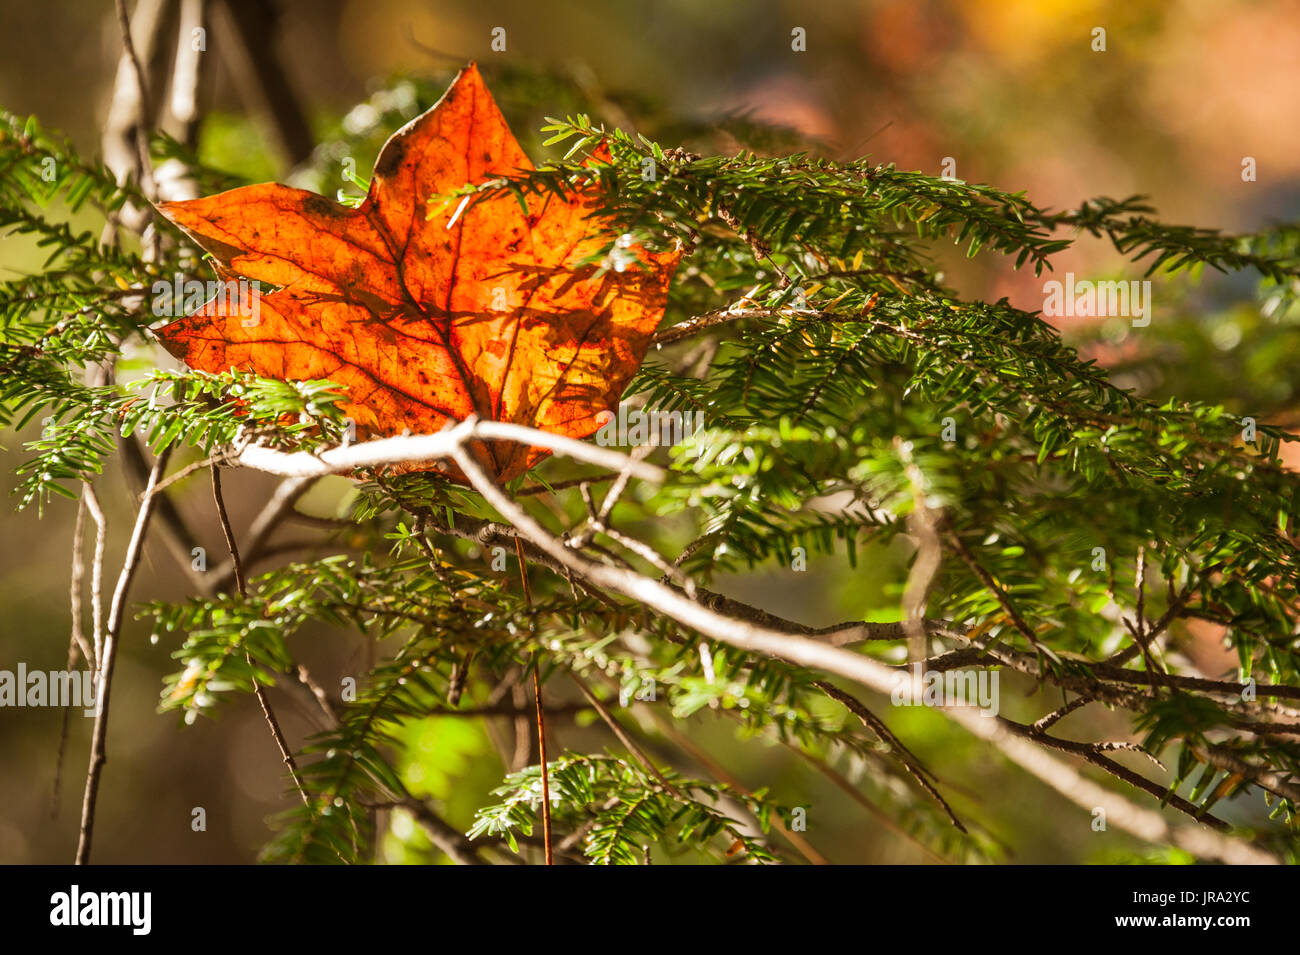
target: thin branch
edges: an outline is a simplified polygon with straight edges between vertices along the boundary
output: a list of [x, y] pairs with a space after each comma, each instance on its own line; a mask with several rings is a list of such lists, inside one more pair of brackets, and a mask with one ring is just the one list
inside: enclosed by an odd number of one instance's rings
[[663, 787], [681, 801], [685, 801], [685, 797], [675, 785], [669, 781], [643, 750], [626, 732], [578, 673], [570, 671], [569, 676], [583, 693], [611, 731], [645, 769], [655, 776]]
[[609, 525], [608, 516], [613, 504], [626, 485], [627, 470], [626, 466], [620, 473], [618, 481], [606, 497], [598, 513], [595, 507], [586, 483], [581, 485], [583, 499], [588, 512], [587, 528], [572, 540], [571, 546], [580, 548], [586, 544], [592, 534], [602, 534], [652, 565], [663, 574], [663, 579], [672, 579], [678, 582], [689, 597], [694, 599], [696, 595], [694, 582], [647, 544], [623, 534]]
[[[70, 673], [76, 670], [79, 655], [85, 658], [91, 671], [95, 670], [97, 665], [92, 656], [93, 650], [86, 642], [82, 626], [82, 579], [84, 575], [84, 559], [83, 552], [86, 505], [84, 496], [79, 499], [73, 535], [72, 571], [70, 585], [70, 603], [71, 631], [65, 670]], [[70, 726], [71, 709], [65, 707], [62, 712], [60, 731], [50, 805], [50, 819], [57, 818], [62, 786], [64, 761]]]
[[813, 685], [848, 709], [884, 743], [892, 750], [918, 785], [942, 807], [955, 828], [964, 833], [969, 832], [949, 804], [931, 781], [932, 775], [918, 759], [888, 728], [886, 724], [857, 699], [826, 681], [814, 681]]
[[[457, 448], [452, 455], [476, 490], [538, 548], [572, 572], [586, 577], [593, 583], [634, 599], [698, 632], [745, 651], [778, 657], [794, 664], [838, 675], [886, 695], [892, 692], [896, 671], [875, 660], [803, 637], [775, 631], [720, 616], [665, 585], [632, 572], [595, 563], [573, 553], [515, 504], [463, 449]], [[1154, 842], [1171, 841], [1200, 855], [1231, 861], [1277, 862], [1271, 855], [1224, 834], [1171, 826], [1157, 813], [1146, 811], [1078, 776], [1077, 771], [1031, 744], [1012, 737], [1009, 732], [966, 708], [952, 707], [942, 710], [976, 735], [999, 746], [1023, 766], [1075, 799], [1092, 799], [1089, 806], [1109, 806], [1117, 825]]]
[[155, 489], [153, 493], [160, 493], [172, 485], [201, 470], [208, 469], [215, 465], [226, 462], [228, 455], [224, 453], [219, 453], [187, 465], [174, 472], [161, 481]]
[[[607, 524], [612, 510], [628, 487], [632, 472], [632, 468], [650, 454], [657, 445], [651, 444], [636, 448], [629, 455], [627, 461], [619, 471], [614, 483], [603, 500], [597, 517], [602, 524]], [[656, 434], [656, 440], [660, 435]]]
[[[1145, 707], [1146, 699], [1128, 686], [1146, 686], [1156, 679], [1167, 685], [1233, 696], [1238, 708], [1276, 716], [1267, 704], [1243, 702], [1240, 697], [1246, 685], [1202, 678], [1151, 674], [1102, 663], [1088, 664], [1092, 675], [1040, 668], [1033, 654], [1008, 650], [994, 651], [979, 644], [974, 645], [926, 660], [926, 668], [943, 670], [961, 666], [1002, 665], [1076, 693], [1135, 710]], [[865, 641], [897, 642], [907, 638], [901, 623], [848, 622], [821, 628], [809, 627], [702, 588], [697, 588], [697, 602], [721, 615], [783, 633], [825, 638], [832, 647]], [[456, 517], [446, 531], [484, 546], [513, 546], [519, 533], [507, 524]], [[604, 604], [615, 607], [605, 593], [531, 543], [524, 544], [530, 560], [565, 576]], [[930, 634], [958, 640], [969, 640], [970, 627], [941, 620], [926, 620]], [[1244, 722], [1225, 712], [1225, 720], [1236, 720], [1231, 724], [1248, 732], [1288, 732], [1287, 724]], [[1300, 699], [1300, 687], [1257, 683], [1255, 690], [1258, 695]]]
[[908, 832], [900, 826], [883, 810], [872, 802], [851, 782], [841, 773], [823, 759], [803, 749], [787, 738], [779, 738], [780, 742], [819, 771], [833, 784], [862, 807], [883, 826], [904, 841], [911, 843], [924, 855], [938, 864], [948, 864], [948, 860], [936, 853], [922, 842], [916, 835]]
[[[1139, 546], [1137, 555], [1135, 577], [1135, 619], [1129, 628], [1140, 650], [1148, 671], [1155, 673], [1162, 672], [1162, 668], [1157, 663], [1151, 651], [1150, 643], [1151, 637], [1148, 631], [1145, 616], [1145, 596], [1147, 572], [1146, 550], [1145, 546]], [[1156, 687], [1152, 685], [1152, 693], [1156, 693]]]
[[[71, 646], [77, 648], [93, 670], [98, 665], [93, 646], [87, 643], [83, 630], [82, 611], [82, 588], [85, 566], [83, 552], [85, 520], [87, 509], [84, 493], [79, 500], [73, 535], [72, 569], [69, 590], [71, 625]], [[75, 664], [74, 655], [70, 651], [69, 658], [69, 671]]]
[[[276, 745], [305, 806], [311, 808], [311, 802], [293, 756], [265, 691], [258, 679], [257, 670], [250, 652], [245, 648], [245, 658], [250, 669], [253, 689]], [[233, 565], [236, 588], [241, 598], [247, 599], [247, 587], [239, 552], [224, 501], [221, 488], [220, 466], [214, 463], [211, 467], [211, 473], [214, 502]]]
[[[1161, 616], [1148, 630], [1146, 635], [1148, 645], [1163, 633], [1177, 616], [1182, 614], [1187, 601], [1194, 589], [1195, 583], [1194, 575], [1189, 572], [1187, 585], [1179, 592], [1175, 591], [1172, 579], [1168, 583], [1168, 606]], [[1141, 653], [1141, 647], [1135, 643], [1120, 650], [1104, 661], [1105, 663], [1118, 666], [1124, 664]]]
[[[774, 656], [798, 665], [847, 678], [886, 695], [892, 691], [896, 671], [881, 662], [811, 639], [724, 617], [668, 586], [622, 568], [596, 563], [578, 554], [551, 535], [508, 497], [461, 444], [474, 435], [475, 418], [438, 435], [419, 438], [416, 453], [421, 458], [434, 453], [450, 456], [475, 489], [553, 563], [595, 585], [637, 601], [703, 634], [748, 652]], [[977, 735], [999, 746], [1018, 762], [1077, 801], [1101, 794], [1089, 805], [1107, 805], [1115, 810], [1111, 815], [1122, 828], [1157, 842], [1171, 841], [1201, 855], [1222, 859], [1276, 862], [1272, 856], [1237, 839], [1218, 833], [1170, 826], [1158, 813], [1146, 811], [1078, 776], [1075, 770], [1028, 742], [1016, 740], [1006, 729], [960, 707], [945, 709], [945, 713]], [[1037, 646], [1037, 639], [995, 583], [992, 588], [1019, 631]], [[972, 567], [986, 584], [993, 583], [971, 558]], [[329, 465], [355, 466], [354, 462], [334, 461]], [[965, 549], [957, 537], [954, 545], [960, 555]], [[1092, 761], [1106, 758], [1088, 753]], [[591, 449], [575, 441], [585, 451]], [[1016, 745], [1023, 742], [1028, 751]]]
[[1300, 786], [1264, 768], [1242, 759], [1235, 754], [1220, 747], [1214, 746], [1201, 747], [1191, 746], [1192, 751], [1197, 757], [1219, 769], [1250, 779], [1257, 785], [1279, 796], [1289, 799], [1292, 803], [1300, 805]]
[[82, 497], [97, 528], [96, 544], [91, 567], [92, 638], [94, 653], [87, 658], [97, 670], [102, 666], [103, 642], [102, 580], [106, 547], [107, 525], [105, 516], [93, 486], [87, 481], [82, 482]]
[[[177, 565], [188, 577], [192, 586], [201, 594], [209, 596], [217, 590], [209, 576], [195, 569], [192, 564], [192, 550], [198, 536], [189, 526], [170, 495], [161, 491], [161, 481], [151, 496], [156, 498], [154, 506], [158, 530], [161, 538], [170, 551]], [[126, 472], [134, 479], [139, 492], [136, 497], [142, 500], [147, 484], [149, 465], [140, 441], [135, 439], [128, 439], [121, 444]]]
[[[291, 477], [311, 477], [385, 465], [426, 461], [450, 457], [469, 439], [511, 441], [547, 448], [556, 453], [618, 471], [630, 461], [627, 455], [570, 438], [511, 423], [479, 420], [475, 415], [436, 434], [391, 437], [337, 447], [314, 454], [306, 452], [287, 453], [256, 445], [247, 447], [231, 458], [233, 464]], [[635, 462], [628, 467], [633, 476], [646, 481], [662, 481], [667, 474], [663, 469], [645, 462]]]
[[594, 484], [612, 480], [614, 476], [606, 474], [590, 477], [580, 477], [552, 483], [548, 485], [538, 484], [521, 488], [515, 492], [515, 498], [556, 492], [587, 484]]
[[[71, 631], [65, 670], [70, 673], [75, 672], [79, 655], [85, 659], [88, 667], [92, 672], [98, 667], [93, 647], [87, 643], [83, 632], [82, 609], [82, 588], [85, 566], [83, 550], [87, 506], [85, 498], [83, 494], [79, 499], [73, 534], [72, 568], [69, 589]], [[71, 708], [63, 708], [50, 805], [50, 819], [57, 817], [62, 787], [64, 760], [70, 727]]]
[[[103, 767], [107, 761], [106, 744], [111, 687], [120, 632], [123, 622], [127, 597], [140, 560], [152, 510], [152, 499], [146, 499], [140, 506], [110, 607], [98, 672], [97, 705], [83, 804], [79, 841], [74, 864], [83, 865], [88, 863], [92, 843], [96, 804]], [[150, 487], [158, 482], [170, 453], [169, 447], [157, 457], [149, 478]]]
[[788, 317], [835, 322], [854, 322], [856, 317], [817, 310], [788, 307], [777, 309], [732, 307], [704, 314], [661, 330], [652, 337], [651, 343], [656, 346], [671, 344], [704, 331], [740, 320], [756, 318], [779, 318]]
[[[483, 865], [466, 836], [447, 823], [424, 802], [402, 787], [398, 793], [399, 798], [389, 803], [360, 803], [367, 808], [404, 808], [412, 813], [428, 835], [432, 843], [456, 863], [466, 865]], [[296, 683], [285, 683], [286, 687], [294, 686], [314, 698], [323, 716], [326, 727], [332, 729], [339, 727], [339, 716], [324, 689], [314, 678], [305, 666], [299, 665], [295, 673]]]
[[[685, 734], [676, 729], [669, 721], [644, 704], [638, 704], [638, 709], [648, 714], [662, 732], [671, 739], [717, 779], [736, 790], [752, 797], [753, 792]], [[831, 863], [811, 843], [798, 832], [788, 828], [774, 813], [771, 817], [771, 823], [812, 865], [827, 865]], [[798, 747], [792, 747], [798, 752]]]
[[1094, 698], [1087, 696], [1079, 696], [1058, 709], [1042, 717], [1033, 724], [1032, 729], [1037, 733], [1044, 733], [1057, 722], [1076, 710], [1094, 701]]
[[982, 583], [993, 595], [1014, 627], [1033, 647], [1051, 658], [1056, 657], [1038, 638], [1016, 608], [1010, 598], [989, 572], [978, 562], [953, 528], [947, 526], [944, 535], [955, 552]]
[[445, 821], [422, 800], [408, 794], [395, 804], [409, 811], [420, 824], [435, 846], [459, 865], [482, 865], [486, 864], [477, 856], [475, 848], [465, 835]]
[[1144, 636], [1146, 627], [1144, 610], [1146, 578], [1146, 547], [1139, 544], [1136, 563], [1135, 580], [1136, 604], [1135, 609], [1136, 627], [1139, 634]]
[[233, 568], [234, 580], [237, 592], [241, 598], [247, 599], [247, 588], [245, 576], [237, 545], [222, 494], [220, 467], [214, 462], [210, 468], [211, 481], [215, 505], [220, 524], [228, 549]]
[[1226, 823], [1208, 815], [1194, 804], [1176, 794], [1170, 795], [1165, 787], [1144, 777], [1104, 755], [1108, 751], [1125, 750], [1139, 753], [1163, 770], [1163, 766], [1155, 756], [1133, 743], [1126, 742], [1094, 743], [1066, 740], [1035, 731], [1032, 727], [1012, 721], [1004, 717], [998, 717], [1003, 726], [1015, 733], [1062, 752], [1079, 756], [1113, 776], [1165, 801], [1166, 797], [1170, 806], [1217, 832], [1226, 833], [1232, 828]]
[[[1216, 859], [1231, 864], [1279, 864], [1273, 855], [1242, 840], [1204, 826], [1175, 825], [1158, 812], [1140, 807], [1120, 795], [1085, 778], [1073, 767], [1057, 759], [1036, 745], [1051, 738], [1032, 738], [1028, 728], [1013, 724], [1003, 718], [989, 719], [966, 708], [956, 707], [944, 710], [950, 717], [984, 740], [993, 744], [1006, 756], [1088, 812], [1102, 809], [1108, 822], [1150, 843], [1175, 845], [1199, 857]], [[1164, 789], [1111, 760], [1090, 751], [1089, 744], [1074, 744], [1079, 749], [1067, 749], [1157, 796], [1163, 797]], [[1071, 747], [1068, 742], [1050, 739], [1053, 748]]]
[[[149, 152], [149, 139], [148, 122], [152, 114], [147, 81], [143, 64], [137, 55], [132, 34], [130, 18], [127, 12], [125, 0], [116, 0], [115, 9], [125, 57], [134, 74], [137, 99], [136, 121], [133, 129], [137, 155], [136, 160], [139, 186], [147, 199], [156, 199], [156, 191]], [[150, 211], [146, 210], [146, 215], [151, 215]]]
[[908, 574], [902, 598], [903, 625], [908, 638], [909, 662], [923, 664], [929, 656], [929, 642], [924, 615], [930, 589], [943, 561], [939, 529], [942, 518], [934, 513], [927, 503], [927, 479], [915, 462], [909, 444], [896, 437], [894, 445], [904, 465], [904, 470], [912, 489], [913, 508], [908, 517], [908, 530], [916, 540], [916, 555]]
[[[1146, 686], [1157, 680], [1166, 685], [1235, 697], [1238, 707], [1268, 713], [1267, 705], [1241, 701], [1246, 684], [1195, 677], [1150, 674], [1104, 663], [1088, 663], [1092, 676], [1049, 669], [1040, 670], [1033, 655], [1011, 650], [994, 651], [977, 644], [926, 661], [927, 669], [950, 669], [957, 666], [1006, 665], [1038, 680], [1046, 680], [1064, 689], [1130, 708], [1146, 704], [1143, 699], [1125, 685]], [[829, 646], [839, 647], [861, 642], [897, 642], [907, 639], [902, 623], [846, 622], [816, 629], [697, 586], [696, 602], [720, 615], [774, 631], [824, 640]], [[509, 525], [490, 521], [478, 521], [457, 515], [446, 531], [485, 547], [512, 546], [520, 533]], [[529, 560], [570, 578], [607, 605], [614, 606], [601, 590], [591, 587], [569, 567], [526, 540], [525, 547]], [[930, 634], [956, 640], [969, 640], [970, 627], [943, 620], [924, 621]], [[1255, 684], [1254, 691], [1259, 695], [1300, 700], [1300, 687], [1272, 684]]]
[[[554, 864], [554, 854], [549, 786], [549, 770], [547, 757], [545, 715], [540, 678], [540, 649], [533, 662], [532, 677], [535, 705], [541, 782], [545, 864], [549, 866]], [[526, 557], [522, 548], [522, 542], [516, 539], [516, 552], [518, 560], [525, 606], [531, 608], [532, 604], [532, 596], [528, 576]]]
[[[314, 477], [298, 477], [282, 481], [249, 527], [244, 548], [245, 562], [250, 565], [259, 558], [270, 554], [266, 544], [274, 531], [285, 519], [293, 514], [294, 505], [318, 480]], [[211, 572], [211, 584], [218, 589], [223, 589], [233, 578], [234, 572], [233, 563], [227, 562]]]
[[327, 692], [314, 678], [305, 665], [298, 664], [294, 675], [297, 680], [298, 684], [309, 690], [330, 725], [337, 725], [339, 721], [339, 716]]

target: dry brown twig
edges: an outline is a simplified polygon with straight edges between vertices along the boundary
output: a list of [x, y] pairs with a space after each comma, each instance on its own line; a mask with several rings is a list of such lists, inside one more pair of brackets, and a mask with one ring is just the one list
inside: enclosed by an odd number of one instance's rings
[[[250, 669], [253, 691], [259, 703], [275, 743], [305, 806], [311, 807], [311, 802], [291, 751], [264, 689], [259, 681], [251, 653], [245, 648], [245, 659]], [[214, 501], [219, 521], [230, 555], [236, 589], [241, 599], [247, 599], [247, 586], [239, 551], [223, 498], [219, 465], [210, 466]]]
[[[80, 833], [75, 863], [81, 865], [88, 863], [92, 843], [96, 805], [103, 767], [107, 760], [107, 735], [110, 695], [120, 633], [124, 620], [127, 597], [140, 560], [152, 510], [151, 498], [140, 505], [109, 610], [102, 648], [98, 656], [100, 664], [97, 679], [96, 712], [83, 804]], [[169, 457], [170, 448], [159, 454], [150, 476], [151, 485], [158, 481]]]

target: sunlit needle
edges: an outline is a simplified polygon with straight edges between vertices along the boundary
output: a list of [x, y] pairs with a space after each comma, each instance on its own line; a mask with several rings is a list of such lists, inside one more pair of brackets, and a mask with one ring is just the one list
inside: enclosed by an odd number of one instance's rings
[[463, 211], [469, 200], [469, 196], [465, 196], [456, 211], [448, 222], [445, 228], [450, 230]]

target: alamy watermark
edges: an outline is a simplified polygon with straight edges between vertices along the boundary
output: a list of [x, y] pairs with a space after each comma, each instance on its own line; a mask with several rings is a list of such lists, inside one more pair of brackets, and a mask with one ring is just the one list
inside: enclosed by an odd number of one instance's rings
[[171, 282], [161, 279], [152, 284], [152, 312], [157, 317], [183, 317], [211, 304], [219, 315], [241, 317], [241, 325], [246, 328], [256, 328], [260, 323], [261, 281], [243, 278], [220, 281], [215, 280], [203, 281], [195, 279], [186, 280], [182, 274], [176, 272]]
[[1131, 317], [1132, 327], [1145, 327], [1151, 322], [1151, 281], [1102, 281], [1076, 280], [1073, 272], [1066, 272], [1064, 281], [1050, 280], [1043, 284], [1044, 301], [1041, 313], [1046, 317]]
[[626, 405], [620, 405], [617, 414], [609, 411], [601, 411], [596, 417], [601, 426], [594, 436], [598, 445], [604, 447], [633, 447], [651, 444], [672, 447], [704, 429], [703, 411], [690, 412], [649, 410], [630, 408]]
[[911, 666], [910, 671], [896, 674], [890, 700], [896, 706], [920, 706], [943, 707], [972, 706], [979, 707], [981, 717], [996, 717], [999, 711], [999, 672], [995, 670], [924, 670], [919, 662]]
[[96, 716], [99, 695], [97, 674], [90, 670], [29, 671], [25, 663], [18, 663], [16, 671], [0, 669], [0, 707], [82, 707], [85, 717]]
[[130, 927], [134, 935], [149, 935], [151, 930], [152, 893], [148, 891], [83, 891], [74, 883], [67, 892], [55, 892], [50, 899], [51, 909], [49, 919], [51, 925], [60, 927], [95, 926], [111, 926]]

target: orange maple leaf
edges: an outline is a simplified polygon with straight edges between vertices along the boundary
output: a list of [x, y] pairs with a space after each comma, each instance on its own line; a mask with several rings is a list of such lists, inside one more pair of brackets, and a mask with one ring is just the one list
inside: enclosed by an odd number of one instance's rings
[[[532, 168], [473, 64], [462, 70], [439, 103], [392, 136], [380, 152], [365, 202], [353, 209], [306, 191], [275, 184], [251, 185], [206, 198], [160, 204], [159, 209], [216, 259], [219, 271], [278, 287], [255, 301], [252, 321], [247, 298], [236, 308], [219, 299], [155, 332], [166, 348], [193, 368], [214, 373], [237, 369], [279, 379], [330, 379], [347, 389], [340, 409], [355, 422], [360, 437], [433, 432], [471, 415], [522, 424], [578, 439], [598, 431], [601, 412], [614, 410], [663, 315], [669, 282], [681, 253], [634, 250], [642, 264], [619, 270], [574, 265], [609, 244], [612, 233], [593, 214], [598, 197], [588, 193], [547, 197], [527, 213], [511, 194], [485, 192], [468, 201], [429, 202], [501, 175]], [[500, 481], [519, 475], [549, 453], [542, 448], [486, 441], [470, 451]]]

